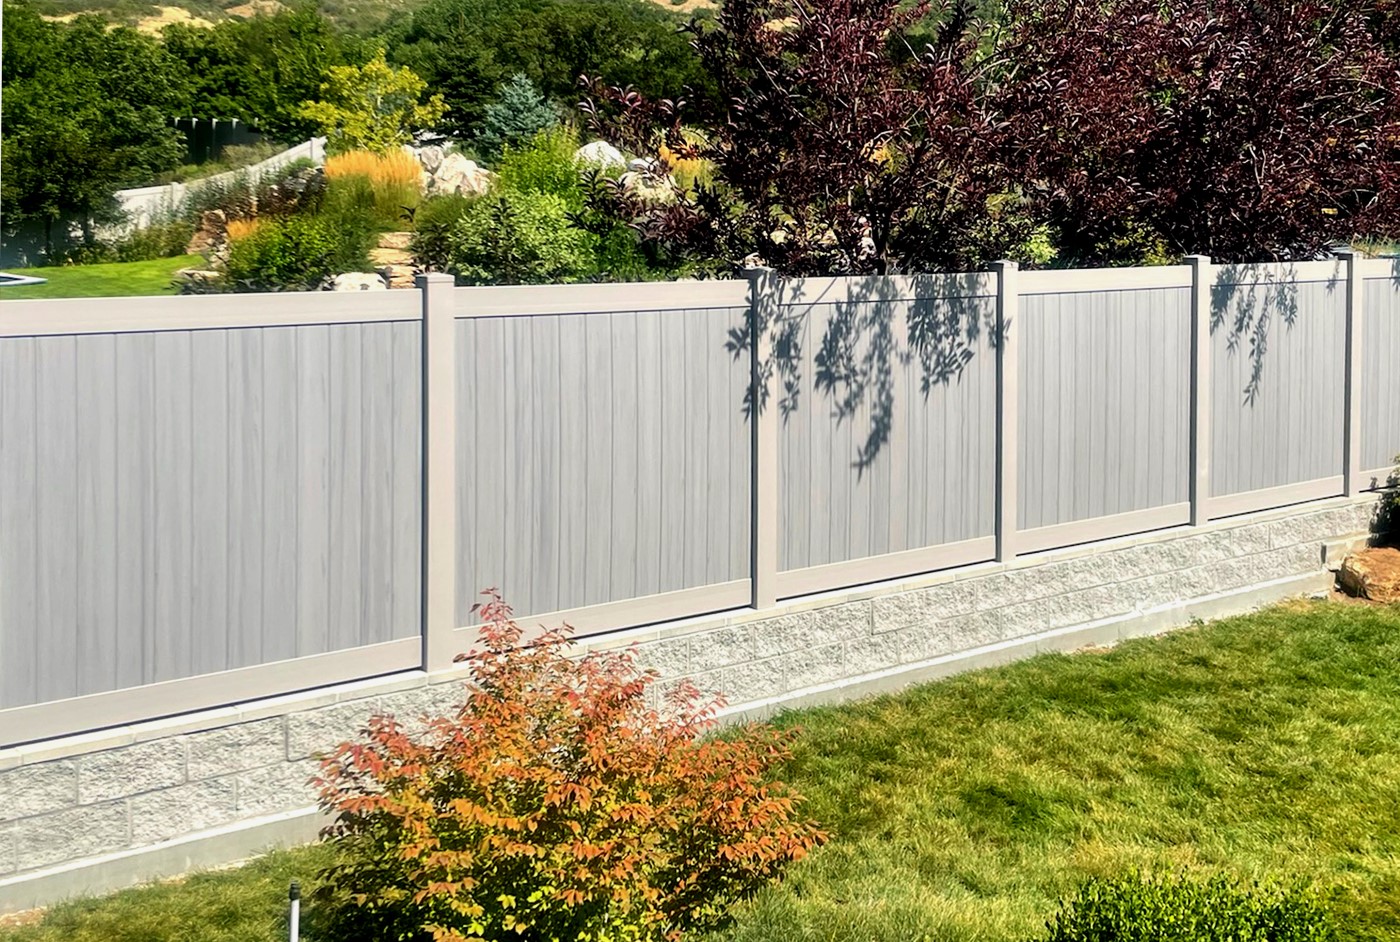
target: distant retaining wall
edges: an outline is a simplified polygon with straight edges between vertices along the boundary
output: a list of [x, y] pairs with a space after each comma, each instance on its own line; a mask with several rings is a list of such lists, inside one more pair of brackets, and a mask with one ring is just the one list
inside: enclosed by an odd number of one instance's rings
[[[1247, 609], [1287, 596], [1323, 591], [1331, 584], [1326, 543], [1366, 532], [1375, 510], [1375, 497], [1327, 501], [1068, 549], [814, 596], [764, 611], [739, 610], [594, 639], [593, 648], [636, 644], [641, 660], [668, 681], [686, 677], [729, 698], [729, 717], [764, 715], [786, 706], [838, 700], [1046, 651], [1105, 644]], [[0, 912], [23, 909], [76, 893], [93, 892], [240, 858], [271, 845], [310, 841], [323, 823], [306, 780], [316, 769], [312, 756], [353, 735], [371, 714], [391, 713], [407, 719], [450, 710], [461, 698], [460, 674], [411, 672], [0, 751]]]
[[140, 229], [182, 206], [188, 195], [202, 187], [232, 184], [241, 178], [256, 183], [263, 175], [275, 172], [299, 160], [309, 160], [316, 165], [324, 164], [325, 157], [325, 138], [313, 138], [247, 167], [183, 183], [178, 183], [121, 190], [115, 194], [127, 220], [115, 227], [123, 230]]

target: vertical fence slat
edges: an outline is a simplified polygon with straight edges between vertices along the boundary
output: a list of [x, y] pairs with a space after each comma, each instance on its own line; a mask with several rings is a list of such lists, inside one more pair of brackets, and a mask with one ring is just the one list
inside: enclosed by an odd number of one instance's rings
[[1194, 526], [1202, 525], [1209, 520], [1211, 416], [1212, 403], [1211, 380], [1211, 262], [1207, 256], [1195, 255], [1185, 258], [1192, 272], [1191, 328], [1190, 425], [1190, 460], [1191, 474], [1190, 497], [1190, 523]]
[[996, 560], [1004, 562], [1016, 556], [1015, 538], [1018, 525], [1017, 499], [1019, 439], [1018, 435], [1019, 379], [1018, 344], [1020, 329], [1017, 324], [1019, 295], [1017, 282], [1018, 266], [1015, 262], [999, 261], [993, 267], [997, 274], [996, 338], [997, 344]]
[[776, 364], [773, 359], [773, 333], [780, 310], [781, 281], [772, 269], [757, 269], [748, 273], [750, 289], [751, 381], [749, 418], [752, 434], [752, 508], [751, 539], [752, 603], [755, 608], [768, 608], [776, 605], [778, 568], [779, 430]]
[[1361, 345], [1364, 296], [1364, 281], [1359, 270], [1359, 254], [1351, 250], [1340, 253], [1345, 260], [1346, 276], [1345, 348], [1343, 372], [1343, 476], [1344, 494], [1350, 498], [1365, 487], [1362, 477], [1361, 446], [1361, 391], [1358, 387], [1361, 370], [1363, 351]]
[[422, 294], [423, 536], [422, 567], [423, 669], [436, 671], [450, 666], [454, 655], [452, 635], [456, 625], [456, 344], [453, 276], [437, 273], [418, 275], [415, 281]]

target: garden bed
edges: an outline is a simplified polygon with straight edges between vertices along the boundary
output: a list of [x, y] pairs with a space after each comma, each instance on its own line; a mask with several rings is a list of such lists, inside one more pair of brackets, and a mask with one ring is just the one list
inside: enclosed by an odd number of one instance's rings
[[[739, 912], [733, 942], [784, 940], [1025, 940], [1037, 937], [1061, 898], [1087, 877], [1176, 868], [1305, 883], [1334, 911], [1343, 939], [1400, 940], [1400, 608], [1302, 601], [1106, 652], [1047, 656], [861, 703], [789, 714], [779, 723], [803, 728], [787, 778], [811, 799], [806, 811], [832, 830], [832, 842]], [[295, 876], [309, 887], [327, 852], [319, 847], [272, 855], [243, 868], [57, 907], [40, 921], [10, 931], [15, 942], [146, 942], [197, 938], [203, 941], [283, 939], [286, 883]]]

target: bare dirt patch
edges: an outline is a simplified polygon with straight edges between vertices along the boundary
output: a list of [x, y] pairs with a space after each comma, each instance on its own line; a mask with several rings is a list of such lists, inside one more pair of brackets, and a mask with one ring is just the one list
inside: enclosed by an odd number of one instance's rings
[[275, 0], [250, 0], [248, 2], [235, 6], [225, 8], [225, 12], [238, 17], [249, 18], [261, 14], [273, 14], [286, 9], [285, 5]]
[[717, 0], [683, 0], [677, 3], [670, 0], [652, 0], [656, 5], [682, 13], [693, 13], [700, 10], [716, 9], [718, 5]]
[[214, 24], [207, 19], [197, 16], [183, 8], [171, 6], [158, 6], [156, 14], [143, 17], [136, 22], [136, 29], [141, 32], [152, 35], [158, 35], [164, 27], [176, 23], [181, 23], [200, 28], [211, 28]]

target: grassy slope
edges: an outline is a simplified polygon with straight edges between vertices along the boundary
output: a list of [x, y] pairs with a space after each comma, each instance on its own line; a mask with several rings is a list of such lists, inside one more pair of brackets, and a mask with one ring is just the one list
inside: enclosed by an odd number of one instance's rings
[[[1350, 939], [1400, 939], [1400, 611], [1330, 603], [1298, 603], [1161, 639], [1131, 643], [1107, 654], [1045, 657], [846, 707], [807, 711], [784, 719], [803, 728], [791, 776], [811, 798], [810, 812], [834, 830], [834, 843], [792, 871], [788, 880], [741, 909], [732, 942], [1026, 939], [1035, 935], [1060, 894], [1086, 875], [1119, 873], [1127, 868], [1181, 866], [1311, 882], [1331, 901]], [[43, 924], [18, 931], [14, 942], [252, 941], [277, 939], [287, 879], [308, 877], [325, 856], [323, 847], [274, 856], [245, 869], [56, 908]]]
[[28, 269], [7, 269], [11, 273], [20, 273], [48, 279], [45, 284], [37, 285], [0, 287], [0, 302], [18, 299], [156, 295], [173, 293], [172, 284], [176, 270], [189, 267], [206, 267], [202, 256], [188, 255], [178, 257], [126, 263], [111, 263], [76, 266], [57, 266]]

